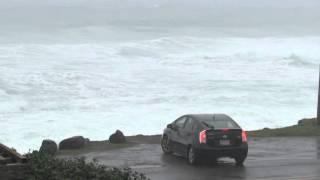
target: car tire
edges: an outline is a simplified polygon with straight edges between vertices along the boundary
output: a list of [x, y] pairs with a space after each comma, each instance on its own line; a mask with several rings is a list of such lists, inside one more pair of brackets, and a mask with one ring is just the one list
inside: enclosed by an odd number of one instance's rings
[[187, 159], [189, 164], [192, 165], [196, 165], [198, 162], [198, 156], [195, 150], [191, 145], [188, 149]]
[[246, 156], [240, 156], [235, 158], [236, 164], [238, 166], [243, 166], [243, 164], [246, 158]]
[[168, 136], [164, 135], [161, 139], [161, 147], [164, 154], [172, 154], [172, 151], [170, 145], [169, 147], [170, 138], [169, 140]]

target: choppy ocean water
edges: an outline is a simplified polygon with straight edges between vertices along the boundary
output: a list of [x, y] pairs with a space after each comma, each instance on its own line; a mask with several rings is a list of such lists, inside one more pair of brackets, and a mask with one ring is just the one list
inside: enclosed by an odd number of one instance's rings
[[[13, 146], [23, 152], [38, 148], [43, 138], [49, 138], [57, 141], [73, 135], [82, 135], [96, 140], [105, 139], [118, 128], [128, 135], [161, 133], [164, 126], [180, 115], [188, 113], [227, 113], [237, 120], [242, 127], [249, 130], [266, 127], [278, 127], [295, 124], [297, 120], [306, 117], [314, 117], [316, 113], [318, 66], [320, 62], [320, 35], [311, 30], [319, 28], [316, 23], [304, 24], [308, 20], [319, 16], [318, 14], [301, 10], [306, 20], [292, 20], [289, 11], [281, 9], [283, 21], [288, 17], [288, 23], [281, 27], [276, 24], [266, 24], [260, 29], [257, 22], [250, 22], [247, 15], [243, 15], [240, 19], [249, 21], [249, 25], [233, 22], [231, 17], [227, 15], [227, 23], [210, 22], [210, 17], [201, 24], [186, 20], [182, 17], [172, 18], [176, 22], [184, 22], [177, 25], [171, 24], [163, 10], [143, 21], [134, 9], [169, 8], [160, 3], [150, 6], [136, 2], [127, 7], [134, 17], [126, 16], [118, 19], [119, 24], [106, 18], [100, 9], [99, 13], [81, 19], [82, 10], [88, 8], [81, 4], [73, 3], [66, 5], [59, 1], [61, 4], [43, 4], [31, 6], [12, 4], [1, 8], [8, 18], [0, 18], [1, 26], [0, 35], [0, 142]], [[43, 16], [26, 22], [18, 13], [25, 13], [37, 8]], [[61, 14], [66, 14], [66, 19], [54, 16], [47, 9], [59, 11], [62, 6]], [[314, 7], [320, 6], [316, 1], [310, 1]], [[172, 12], [176, 12], [173, 4], [169, 4]], [[239, 14], [244, 14], [245, 10], [238, 8]], [[30, 12], [30, 16], [38, 17], [36, 13]], [[228, 3], [220, 5], [222, 7], [229, 7]], [[100, 1], [94, 1], [93, 5], [98, 5]], [[25, 11], [11, 11], [21, 8]], [[280, 11], [270, 8], [281, 15]], [[271, 18], [268, 22], [277, 22]], [[300, 1], [292, 1], [299, 5]]]

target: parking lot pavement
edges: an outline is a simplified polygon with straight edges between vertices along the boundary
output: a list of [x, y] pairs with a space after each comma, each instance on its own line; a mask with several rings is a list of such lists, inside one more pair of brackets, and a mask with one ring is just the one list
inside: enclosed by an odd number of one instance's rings
[[156, 144], [142, 144], [128, 148], [121, 149], [103, 152], [92, 152], [84, 154], [89, 160], [94, 158], [99, 160], [100, 163], [111, 166], [130, 167], [140, 172], [144, 172], [149, 177], [153, 180], [162, 180], [166, 179], [183, 180], [205, 180], [209, 179], [226, 180], [240, 179], [275, 180], [320, 180], [320, 138], [254, 138], [249, 140], [249, 155], [243, 167], [237, 167], [232, 159], [220, 159], [217, 165], [207, 162], [195, 167], [188, 165], [186, 160], [181, 157], [173, 155], [163, 155], [160, 145]]

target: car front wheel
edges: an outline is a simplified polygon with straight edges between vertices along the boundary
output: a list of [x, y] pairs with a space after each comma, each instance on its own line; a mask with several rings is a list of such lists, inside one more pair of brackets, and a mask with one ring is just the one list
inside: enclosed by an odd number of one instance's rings
[[161, 144], [162, 150], [165, 154], [171, 154], [172, 152], [172, 151], [169, 145], [170, 140], [169, 139], [165, 134], [161, 140]]

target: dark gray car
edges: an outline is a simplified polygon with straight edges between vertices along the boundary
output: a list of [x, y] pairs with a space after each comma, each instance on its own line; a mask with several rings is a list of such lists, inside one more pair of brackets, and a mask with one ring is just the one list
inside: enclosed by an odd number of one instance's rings
[[221, 157], [227, 157], [234, 158], [237, 165], [242, 165], [246, 158], [248, 153], [247, 134], [232, 118], [224, 114], [191, 114], [189, 115], [185, 115], [180, 117], [172, 123], [167, 125], [167, 127], [164, 131], [161, 141], [162, 150], [166, 154], [176, 153], [185, 156], [190, 164], [196, 164], [199, 159], [203, 158], [216, 160]]

